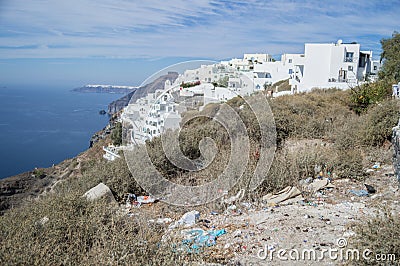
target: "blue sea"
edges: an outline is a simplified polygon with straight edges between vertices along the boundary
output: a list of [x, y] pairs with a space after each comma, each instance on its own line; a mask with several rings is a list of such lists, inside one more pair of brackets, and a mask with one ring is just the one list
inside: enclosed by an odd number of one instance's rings
[[71, 88], [45, 87], [20, 87], [8, 86], [0, 88], [0, 178], [6, 177], [34, 169], [36, 167], [49, 167], [68, 158], [72, 158], [88, 148], [90, 139], [93, 134], [103, 128], [108, 123], [109, 115], [100, 115], [99, 110], [106, 110], [109, 103], [123, 96], [122, 94], [72, 93]]

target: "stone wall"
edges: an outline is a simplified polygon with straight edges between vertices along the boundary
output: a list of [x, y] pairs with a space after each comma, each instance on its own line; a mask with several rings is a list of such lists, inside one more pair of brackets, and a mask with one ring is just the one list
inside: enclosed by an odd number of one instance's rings
[[394, 152], [393, 156], [393, 160], [395, 176], [396, 176], [399, 182], [400, 182], [400, 119], [399, 122], [398, 126], [394, 127], [393, 129], [393, 133], [392, 140]]

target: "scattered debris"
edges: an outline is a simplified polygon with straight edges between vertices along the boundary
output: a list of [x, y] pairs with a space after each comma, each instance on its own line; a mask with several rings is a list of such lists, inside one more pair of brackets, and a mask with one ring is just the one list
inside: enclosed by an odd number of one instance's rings
[[328, 188], [332, 188], [336, 187], [332, 184], [331, 184], [329, 179], [327, 178], [323, 178], [325, 179], [317, 179], [313, 182], [309, 184], [310, 190], [313, 190], [311, 191], [316, 192], [322, 189]]
[[172, 229], [180, 226], [189, 227], [194, 225], [198, 221], [200, 217], [200, 213], [198, 211], [194, 210], [184, 214], [179, 220], [169, 226], [169, 229]]
[[139, 204], [146, 204], [153, 203], [157, 200], [154, 197], [150, 196], [138, 196], [136, 200]]
[[126, 208], [131, 208], [134, 201], [135, 202], [136, 200], [136, 195], [131, 193], [128, 193], [126, 201]]
[[376, 189], [372, 186], [367, 184], [364, 184], [366, 188], [368, 193], [372, 194], [376, 193]]
[[233, 203], [238, 201], [242, 199], [243, 198], [245, 194], [245, 190], [243, 189], [241, 189], [236, 195], [231, 197], [227, 199], [223, 199], [223, 202], [226, 204], [233, 204]]
[[288, 204], [300, 201], [305, 199], [301, 196], [301, 191], [297, 188], [295, 187], [289, 186], [274, 194], [270, 193], [264, 196], [263, 196], [262, 200], [267, 202], [268, 205], [287, 204]]
[[167, 224], [172, 222], [172, 219], [170, 218], [158, 218], [157, 220], [151, 219], [147, 222], [161, 224]]
[[376, 170], [381, 168], [381, 164], [378, 162], [376, 162], [372, 167], [372, 169]]
[[205, 231], [201, 229], [192, 229], [190, 230], [183, 230], [182, 229], [181, 234], [183, 234], [185, 238], [182, 243], [186, 246], [188, 252], [199, 252], [199, 249], [203, 247], [209, 247], [215, 245], [217, 237], [218, 237], [227, 233], [225, 229], [215, 230]]
[[349, 190], [349, 192], [359, 197], [368, 196], [369, 194], [367, 190], [355, 190], [351, 189], [353, 190]]

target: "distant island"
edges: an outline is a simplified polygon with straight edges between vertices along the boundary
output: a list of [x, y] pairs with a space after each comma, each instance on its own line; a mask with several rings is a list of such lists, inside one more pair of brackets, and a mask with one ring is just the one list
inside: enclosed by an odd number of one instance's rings
[[71, 91], [83, 93], [109, 93], [122, 94], [126, 94], [134, 91], [139, 87], [132, 86], [128, 86], [108, 85], [95, 85], [89, 84], [82, 87], [76, 88]]

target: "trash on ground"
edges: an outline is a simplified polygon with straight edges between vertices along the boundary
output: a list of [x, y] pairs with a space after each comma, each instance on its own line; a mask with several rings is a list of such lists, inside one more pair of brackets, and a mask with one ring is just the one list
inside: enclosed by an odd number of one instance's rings
[[138, 196], [136, 200], [138, 202], [141, 204], [146, 204], [153, 203], [157, 200], [154, 197], [150, 196]]
[[372, 166], [373, 167], [371, 168], [376, 170], [381, 168], [381, 164], [378, 162], [377, 162]]
[[128, 193], [126, 201], [126, 208], [131, 208], [133, 203], [136, 201], [136, 195], [131, 193]]
[[172, 229], [180, 226], [189, 227], [193, 225], [198, 221], [200, 217], [200, 213], [198, 211], [194, 210], [184, 214], [179, 220], [169, 226], [169, 229]]
[[367, 184], [364, 184], [368, 192], [368, 193], [372, 194], [376, 193], [376, 189], [372, 186]]
[[355, 195], [360, 197], [364, 196], [368, 196], [369, 194], [367, 190], [355, 190], [351, 189], [353, 190], [349, 190], [349, 192]]
[[301, 196], [301, 192], [298, 188], [290, 186], [289, 186], [274, 194], [272, 193], [266, 194], [268, 195], [263, 196], [262, 200], [268, 202], [266, 203], [270, 205], [283, 204], [288, 204], [301, 201], [305, 199]]
[[158, 218], [157, 220], [151, 219], [147, 221], [151, 223], [163, 224], [167, 224], [172, 222], [172, 219], [170, 218]]
[[209, 247], [215, 245], [218, 237], [227, 233], [225, 229], [215, 230], [205, 231], [199, 228], [195, 228], [197, 229], [186, 230], [182, 230], [180, 234], [183, 234], [185, 238], [182, 243], [186, 246], [188, 252], [198, 252], [200, 248], [205, 247]]
[[223, 202], [226, 204], [231, 204], [242, 199], [244, 197], [245, 191], [244, 189], [241, 189], [236, 195], [231, 197], [227, 199], [223, 199]]
[[336, 187], [332, 184], [331, 184], [329, 179], [327, 178], [323, 178], [325, 179], [317, 179], [313, 182], [309, 184], [310, 190], [313, 190], [311, 191], [316, 192], [322, 189], [328, 188], [332, 188]]

